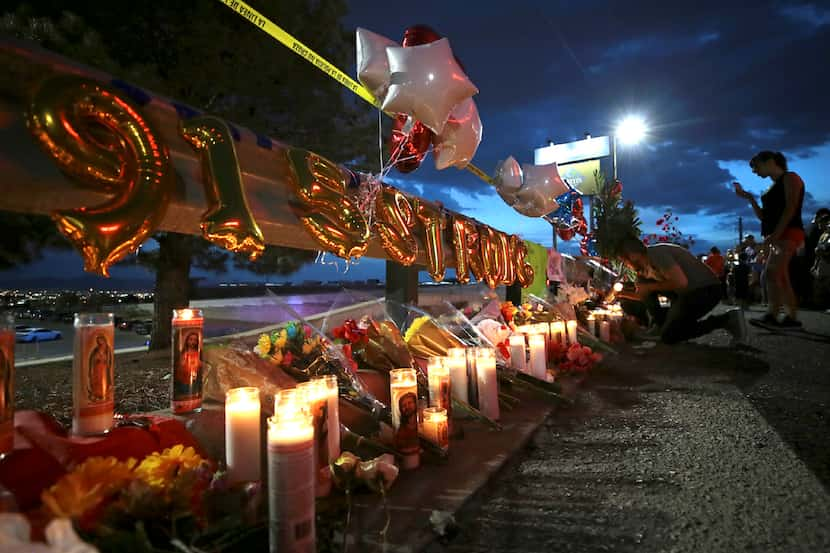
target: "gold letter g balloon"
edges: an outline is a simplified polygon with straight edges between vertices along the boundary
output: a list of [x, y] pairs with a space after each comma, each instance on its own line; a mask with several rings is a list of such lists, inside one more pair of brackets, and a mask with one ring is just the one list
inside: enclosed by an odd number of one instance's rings
[[133, 104], [123, 98], [113, 89], [93, 80], [72, 76], [59, 76], [44, 82], [34, 94], [26, 117], [30, 131], [63, 172], [91, 188], [114, 192], [115, 196], [98, 206], [59, 210], [52, 214], [59, 230], [82, 252], [85, 270], [109, 277], [108, 267], [135, 250], [160, 224], [168, 207], [172, 186], [172, 174], [168, 151]]

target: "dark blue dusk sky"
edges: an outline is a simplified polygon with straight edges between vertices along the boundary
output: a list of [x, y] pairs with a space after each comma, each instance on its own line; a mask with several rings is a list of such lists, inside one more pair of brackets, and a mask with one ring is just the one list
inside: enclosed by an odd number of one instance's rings
[[[759, 229], [746, 206], [728, 188], [734, 179], [756, 193], [768, 185], [750, 172], [746, 161], [761, 149], [781, 150], [790, 159], [790, 168], [802, 175], [807, 187], [804, 214], [808, 221], [817, 207], [830, 204], [830, 109], [830, 77], [826, 71], [830, 55], [830, 6], [829, 2], [639, 1], [615, 2], [589, 0], [577, 2], [520, 0], [512, 2], [425, 0], [408, 3], [352, 0], [344, 24], [350, 31], [360, 26], [398, 41], [408, 25], [428, 24], [450, 40], [454, 52], [481, 93], [475, 97], [484, 128], [484, 139], [473, 162], [490, 173], [499, 161], [511, 155], [525, 163], [533, 162], [533, 150], [550, 139], [560, 143], [578, 139], [587, 131], [596, 136], [610, 133], [615, 123], [629, 113], [639, 114], [648, 121], [650, 133], [643, 145], [619, 150], [619, 175], [624, 184], [624, 194], [638, 205], [646, 232], [657, 232], [654, 222], [668, 206], [680, 217], [679, 230], [697, 237], [699, 252], [713, 243], [726, 248], [737, 239], [737, 217], [743, 214], [748, 233]], [[546, 222], [521, 216], [501, 201], [491, 188], [464, 170], [436, 171], [430, 156], [419, 169], [408, 175], [391, 172], [389, 182], [504, 230], [549, 246], [552, 231]], [[308, 266], [291, 280], [383, 277], [383, 262], [365, 259], [345, 276], [329, 266]], [[80, 274], [80, 256], [61, 256], [67, 272]], [[48, 272], [49, 261], [27, 268], [30, 275]], [[560, 245], [563, 251], [576, 251], [577, 240]], [[239, 273], [221, 278], [254, 279]], [[287, 49], [277, 48], [274, 55], [292, 55]]]

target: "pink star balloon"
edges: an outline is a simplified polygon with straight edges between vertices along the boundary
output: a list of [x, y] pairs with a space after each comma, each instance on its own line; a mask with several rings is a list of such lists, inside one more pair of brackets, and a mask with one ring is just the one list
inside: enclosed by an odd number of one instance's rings
[[442, 170], [452, 166], [462, 170], [471, 162], [482, 139], [482, 125], [475, 102], [472, 98], [468, 98], [456, 106], [451, 113], [442, 133], [434, 137], [433, 155], [437, 169]]

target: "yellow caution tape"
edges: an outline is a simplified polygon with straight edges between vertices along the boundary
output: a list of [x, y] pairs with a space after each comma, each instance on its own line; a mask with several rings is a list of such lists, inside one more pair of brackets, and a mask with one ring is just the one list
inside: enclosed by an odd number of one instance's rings
[[[271, 21], [242, 0], [218, 0], [245, 19], [265, 32], [276, 40], [332, 78], [367, 102], [376, 107], [380, 107], [380, 101], [367, 89], [280, 27]], [[487, 183], [492, 185], [492, 178], [470, 162], [466, 169]]]

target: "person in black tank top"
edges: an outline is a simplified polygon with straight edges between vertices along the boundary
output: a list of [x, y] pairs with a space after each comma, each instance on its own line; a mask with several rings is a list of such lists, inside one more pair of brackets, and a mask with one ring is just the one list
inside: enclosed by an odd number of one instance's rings
[[[735, 194], [749, 201], [756, 215], [760, 220], [765, 241], [769, 246], [769, 253], [765, 270], [768, 305], [767, 313], [755, 322], [762, 325], [788, 327], [800, 327], [801, 323], [797, 319], [797, 298], [790, 279], [790, 263], [796, 251], [804, 243], [804, 233], [801, 213], [805, 189], [803, 181], [796, 173], [788, 171], [786, 158], [780, 152], [762, 151], [752, 158], [750, 166], [755, 174], [763, 178], [769, 177], [774, 181], [771, 187], [761, 195], [760, 206], [751, 193], [743, 189], [738, 182], [734, 182]], [[785, 310], [785, 316], [779, 321], [778, 316], [783, 306]]]

